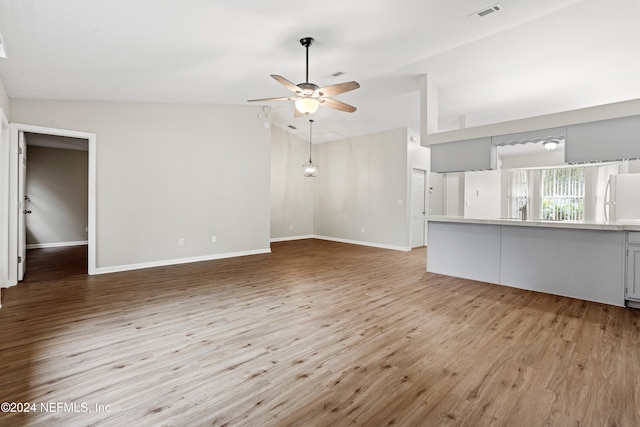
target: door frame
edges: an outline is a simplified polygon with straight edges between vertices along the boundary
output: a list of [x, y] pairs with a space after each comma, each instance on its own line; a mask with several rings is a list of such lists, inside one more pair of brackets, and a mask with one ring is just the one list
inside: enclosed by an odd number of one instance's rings
[[18, 178], [17, 210], [18, 228], [17, 226], [18, 234], [17, 242], [18, 248], [18, 256], [17, 281], [23, 281], [26, 268], [26, 164], [27, 160], [26, 145], [26, 137], [23, 132], [18, 132], [18, 160], [17, 164]]
[[9, 173], [9, 209], [8, 276], [7, 286], [17, 285], [18, 255], [18, 187], [19, 183], [18, 174], [18, 144], [19, 134], [25, 132], [57, 136], [79, 138], [88, 140], [88, 269], [88, 275], [96, 275], [96, 164], [96, 134], [94, 133], [32, 125], [17, 123], [10, 123], [9, 157], [10, 164]]
[[[425, 175], [424, 188], [424, 197], [425, 217], [429, 216], [428, 215], [429, 203], [429, 171], [426, 166], [416, 165], [411, 165], [410, 172], [409, 189], [409, 193], [412, 198], [413, 174], [413, 170], [423, 171]], [[411, 197], [408, 204], [409, 206], [409, 246], [412, 247], [412, 241], [411, 243], [412, 236], [413, 222], [412, 211], [413, 201]], [[424, 246], [427, 246], [428, 235], [427, 228], [427, 219], [424, 222], [423, 238]]]
[[8, 259], [9, 229], [8, 225], [9, 219], [9, 182], [10, 156], [9, 152], [10, 144], [10, 125], [3, 109], [0, 107], [0, 117], [2, 130], [0, 144], [0, 194], [2, 199], [0, 201], [0, 225], [2, 229], [0, 231], [0, 266], [0, 288], [8, 287], [8, 278], [9, 266]]

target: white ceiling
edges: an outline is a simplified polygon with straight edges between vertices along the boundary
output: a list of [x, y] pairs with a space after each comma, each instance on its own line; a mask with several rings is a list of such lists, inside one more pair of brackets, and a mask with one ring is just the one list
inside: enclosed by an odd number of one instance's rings
[[[439, 89], [439, 131], [458, 128], [461, 115], [472, 126], [640, 98], [640, 0], [499, 0], [504, 9], [480, 19], [469, 15], [497, 2], [490, 0], [315, 0], [251, 0], [229, 1], [207, 0], [3, 0], [0, 4], [0, 31], [9, 58], [0, 60], [0, 75], [11, 98], [24, 98], [250, 105], [248, 99], [290, 95], [269, 74], [279, 74], [297, 84], [305, 80], [305, 52], [298, 40], [309, 35], [317, 40], [310, 50], [310, 81], [322, 86], [356, 79], [362, 88], [336, 97], [359, 108], [353, 114], [322, 108], [314, 116], [314, 143], [408, 126], [419, 131], [419, 76], [429, 73]], [[271, 102], [273, 123], [307, 140], [308, 124], [304, 118], [293, 119], [291, 102]], [[338, 78], [328, 77], [339, 70], [346, 73]], [[286, 128], [289, 123], [299, 128], [294, 132]]]

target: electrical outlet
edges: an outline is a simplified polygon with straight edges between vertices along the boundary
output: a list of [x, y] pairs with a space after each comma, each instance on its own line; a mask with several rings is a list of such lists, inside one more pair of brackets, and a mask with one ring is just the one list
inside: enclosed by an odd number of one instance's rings
[[293, 224], [290, 224], [289, 228], [291, 229], [289, 230], [293, 230], [294, 227]]
[[181, 237], [178, 241], [178, 246], [184, 246], [184, 239], [182, 238]]
[[363, 226], [361, 229], [361, 233], [365, 234], [363, 233], [365, 233], [365, 229]]
[[216, 243], [217, 242], [217, 238], [216, 236], [212, 236], [211, 241], [212, 243]]

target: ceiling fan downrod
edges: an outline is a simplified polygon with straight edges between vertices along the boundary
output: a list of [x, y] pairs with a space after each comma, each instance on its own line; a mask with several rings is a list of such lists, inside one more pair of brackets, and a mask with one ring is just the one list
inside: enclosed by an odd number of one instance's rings
[[305, 83], [309, 83], [309, 47], [313, 44], [314, 40], [312, 37], [306, 37], [299, 40], [302, 46], [306, 48], [306, 74]]

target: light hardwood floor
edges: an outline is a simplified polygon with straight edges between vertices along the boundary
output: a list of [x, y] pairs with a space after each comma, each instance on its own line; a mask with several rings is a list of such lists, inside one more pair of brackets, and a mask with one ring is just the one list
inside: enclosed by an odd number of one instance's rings
[[[0, 317], [0, 402], [37, 403], [36, 413], [0, 413], [1, 426], [196, 426], [200, 425], [283, 426], [458, 426], [640, 426], [640, 345], [639, 311], [426, 273], [424, 249], [402, 252], [315, 240], [274, 243], [269, 254], [87, 277], [85, 248], [33, 250], [29, 255], [29, 268], [25, 282], [5, 292]], [[40, 403], [54, 404], [44, 411]]]

